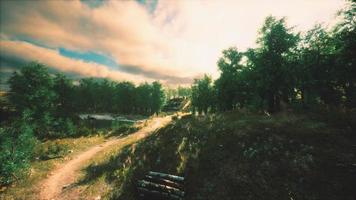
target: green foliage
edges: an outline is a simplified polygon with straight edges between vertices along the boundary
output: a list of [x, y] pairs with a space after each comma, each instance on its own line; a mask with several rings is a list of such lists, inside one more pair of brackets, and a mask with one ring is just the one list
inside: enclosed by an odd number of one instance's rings
[[53, 81], [50, 76], [47, 69], [44, 65], [37, 63], [30, 63], [21, 69], [20, 73], [14, 72], [13, 76], [9, 79], [10, 89], [10, 94], [9, 98], [19, 112], [20, 113], [27, 109], [32, 110], [31, 118], [38, 119], [42, 118], [45, 112], [52, 111], [54, 108], [54, 100], [56, 96], [55, 92], [52, 90], [53, 86]]
[[31, 126], [29, 126], [26, 117], [28, 116], [24, 116], [24, 119], [21, 119], [7, 126], [0, 128], [0, 185], [6, 185], [18, 180], [26, 175], [30, 166], [30, 159], [32, 158], [32, 154], [33, 150], [36, 140], [33, 135], [33, 131]]
[[58, 141], [53, 142], [43, 143], [36, 146], [34, 150], [34, 156], [42, 160], [54, 159], [55, 158], [62, 157], [68, 154], [69, 153], [69, 149], [68, 145], [64, 144], [62, 144]]
[[348, 128], [331, 126], [320, 120], [316, 116], [310, 117], [303, 115], [275, 115], [270, 117], [239, 112], [230, 112], [222, 115], [192, 116], [175, 121], [155, 134], [143, 141], [127, 147], [120, 152], [104, 162], [91, 165], [86, 170], [86, 176], [82, 182], [88, 182], [103, 178], [109, 184], [113, 186], [113, 191], [105, 199], [136, 199], [136, 181], [144, 177], [151, 170], [180, 175], [186, 178], [185, 187], [186, 199], [246, 199], [311, 199], [353, 199], [355, 181], [351, 172], [337, 167], [335, 163], [339, 160], [352, 163], [355, 156], [352, 152], [351, 146], [353, 143], [346, 134], [339, 134]]
[[152, 101], [151, 108], [152, 112], [158, 115], [159, 112], [161, 108], [165, 101], [165, 94], [162, 88], [162, 85], [158, 82], [156, 81], [152, 83]]
[[29, 122], [34, 127], [34, 134], [40, 138], [51, 137], [60, 135], [63, 136], [67, 134], [73, 134], [73, 125], [69, 118], [73, 116], [74, 107], [73, 104], [73, 86], [70, 80], [66, 79], [63, 75], [57, 74], [53, 79], [50, 75], [47, 69], [44, 65], [37, 63], [30, 63], [21, 69], [20, 73], [15, 72], [9, 81], [10, 87], [10, 93], [9, 97], [15, 106], [18, 112], [26, 114], [28, 117]]
[[169, 87], [165, 89], [165, 95], [168, 100], [172, 99], [173, 98], [179, 98], [177, 97], [187, 98], [191, 96], [191, 88], [189, 87], [184, 87], [179, 85], [177, 88], [173, 88]]
[[[293, 33], [293, 28], [287, 27], [285, 18], [278, 19], [272, 16], [266, 18], [257, 38], [257, 48], [249, 49], [245, 52], [240, 52], [234, 47], [224, 50], [217, 64], [221, 75], [214, 83], [214, 92], [216, 99], [210, 107], [223, 111], [229, 111], [235, 109], [247, 108], [256, 110], [266, 110], [273, 112], [292, 107], [296, 109], [311, 109], [316, 110], [338, 108], [356, 108], [356, 85], [355, 72], [356, 45], [355, 41], [356, 35], [355, 13], [356, 3], [350, 1], [345, 8], [339, 14], [339, 22], [331, 31], [327, 31], [327, 27], [317, 25], [306, 33]], [[196, 81], [192, 88], [192, 105], [204, 109], [200, 104], [210, 100], [196, 100], [200, 93]]]
[[53, 128], [49, 133], [49, 137], [55, 138], [59, 138], [75, 136], [76, 134], [76, 127], [72, 121], [70, 119], [66, 118], [58, 118], [53, 122], [52, 126]]
[[69, 79], [62, 74], [56, 74], [54, 78], [53, 79], [53, 90], [56, 94], [57, 98], [54, 101], [55, 109], [55, 113], [54, 113], [56, 117], [67, 118], [72, 118], [74, 115], [76, 110], [75, 101], [75, 88], [73, 84], [72, 80]]
[[215, 81], [215, 85], [217, 94], [217, 102], [219, 110], [224, 111], [232, 110], [237, 107], [243, 107], [247, 100], [249, 91], [249, 87], [247, 83], [246, 74], [247, 68], [240, 63], [243, 57], [242, 53], [238, 52], [237, 48], [232, 47], [223, 51], [223, 56], [219, 59], [218, 64], [219, 69], [221, 73], [220, 77]]
[[121, 82], [117, 83], [109, 81], [106, 79], [101, 80], [90, 78], [80, 79], [80, 82], [76, 89], [79, 93], [75, 98], [76, 104], [80, 109], [81, 112], [90, 112], [92, 113], [103, 112], [127, 114], [143, 114], [148, 115], [158, 113], [163, 106], [165, 98], [162, 86], [159, 82], [148, 83], [144, 83], [136, 87], [132, 82]]
[[252, 69], [256, 75], [256, 89], [261, 100], [266, 102], [269, 112], [278, 111], [280, 108], [280, 103], [282, 99], [287, 102], [290, 100], [290, 96], [293, 92], [292, 71], [290, 68], [290, 64], [288, 61], [288, 56], [296, 45], [298, 41], [298, 36], [291, 32], [291, 29], [286, 27], [285, 18], [279, 19], [270, 16], [267, 17], [263, 26], [260, 31], [260, 35], [257, 40], [258, 48], [254, 49], [254, 56], [251, 62]]
[[[33, 126], [35, 135], [39, 138], [57, 138], [76, 135], [76, 128], [73, 122], [76, 121], [76, 115], [80, 113], [103, 113], [138, 114], [150, 115], [159, 113], [165, 101], [165, 95], [162, 86], [159, 82], [147, 83], [143, 83], [137, 87], [133, 84], [129, 82], [121, 82], [117, 83], [104, 79], [85, 78], [80, 80], [78, 84], [73, 84], [73, 80], [69, 79], [62, 74], [50, 75], [47, 69], [44, 65], [37, 63], [30, 63], [23, 67], [19, 73], [15, 72], [9, 81], [10, 87], [9, 98], [14, 105], [18, 113], [28, 112], [30, 122]], [[80, 129], [81, 134], [86, 134], [84, 129]]]
[[116, 108], [119, 113], [128, 114], [133, 113], [136, 103], [136, 93], [135, 89], [136, 89], [134, 84], [130, 82], [121, 82], [116, 85], [115, 92], [114, 103], [115, 101], [114, 107], [116, 107]]
[[198, 111], [199, 114], [203, 113], [207, 114], [209, 110], [214, 110], [215, 96], [215, 92], [212, 84], [212, 80], [210, 76], [204, 75], [205, 76], [201, 79], [195, 79], [193, 84], [191, 88], [191, 97], [193, 112]]
[[127, 135], [134, 132], [138, 130], [138, 128], [137, 127], [132, 125], [133, 124], [122, 123], [124, 124], [121, 124], [115, 127], [112, 132], [111, 135], [121, 135], [119, 136]]

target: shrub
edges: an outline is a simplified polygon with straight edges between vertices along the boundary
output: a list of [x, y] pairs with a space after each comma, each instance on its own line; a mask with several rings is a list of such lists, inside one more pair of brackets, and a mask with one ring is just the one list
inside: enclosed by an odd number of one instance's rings
[[30, 166], [30, 160], [32, 156], [33, 150], [36, 140], [33, 135], [33, 131], [31, 127], [23, 121], [12, 123], [9, 127], [0, 128], [0, 185], [5, 185], [10, 184], [14, 181], [26, 175]]
[[42, 160], [46, 160], [56, 158], [65, 156], [69, 152], [69, 148], [67, 144], [62, 144], [58, 141], [53, 141], [55, 142], [47, 142], [36, 146], [35, 150], [34, 155]]
[[137, 127], [133, 126], [130, 124], [121, 124], [120, 126], [114, 127], [116, 128], [112, 131], [112, 135], [126, 135], [131, 133], [137, 131]]
[[76, 133], [76, 128], [72, 121], [69, 119], [64, 119], [60, 118], [56, 124], [55, 123], [54, 129], [58, 136], [61, 137], [74, 136]]

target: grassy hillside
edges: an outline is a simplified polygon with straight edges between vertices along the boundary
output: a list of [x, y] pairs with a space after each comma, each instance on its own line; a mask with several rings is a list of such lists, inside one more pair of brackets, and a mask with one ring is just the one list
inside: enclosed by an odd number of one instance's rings
[[186, 177], [186, 199], [316, 199], [355, 199], [354, 186], [356, 185], [355, 168], [352, 164], [356, 163], [355, 149], [355, 137], [352, 133], [355, 123], [342, 115], [309, 115], [282, 114], [271, 117], [251, 114], [235, 113], [227, 114], [195, 117], [189, 116], [174, 122], [146, 140], [134, 145], [128, 146], [121, 152], [104, 162], [92, 165], [86, 169], [86, 176], [82, 181], [88, 183], [94, 183], [98, 180], [105, 180], [106, 184], [111, 185], [112, 191], [106, 195], [106, 199], [135, 199], [137, 194], [135, 185], [137, 180], [141, 178], [150, 170], [182, 175]]

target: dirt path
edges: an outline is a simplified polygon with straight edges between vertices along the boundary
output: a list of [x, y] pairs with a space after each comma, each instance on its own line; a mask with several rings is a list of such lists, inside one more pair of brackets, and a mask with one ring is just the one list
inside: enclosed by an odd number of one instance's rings
[[123, 138], [114, 138], [107, 141], [99, 145], [97, 145], [77, 155], [76, 157], [69, 161], [60, 165], [59, 167], [51, 172], [49, 177], [42, 182], [41, 183], [41, 191], [39, 195], [39, 199], [44, 200], [59, 200], [64, 198], [62, 194], [64, 186], [68, 186], [76, 182], [79, 170], [87, 166], [87, 162], [98, 153], [105, 150], [109, 147], [113, 145], [118, 145], [128, 140], [136, 142], [144, 138], [152, 133], [157, 129], [162, 127], [166, 125], [171, 121], [171, 116], [161, 118], [156, 118], [151, 121], [147, 126], [138, 131]]

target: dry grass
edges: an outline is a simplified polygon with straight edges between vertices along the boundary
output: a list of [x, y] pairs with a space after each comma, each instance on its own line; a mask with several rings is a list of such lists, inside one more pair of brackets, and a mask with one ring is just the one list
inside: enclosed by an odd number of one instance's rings
[[70, 138], [51, 140], [45, 142], [38, 145], [37, 148], [42, 148], [56, 144], [60, 146], [64, 146], [73, 152], [69, 154], [62, 158], [59, 158], [47, 160], [36, 160], [31, 163], [30, 175], [27, 179], [21, 180], [8, 188], [4, 188], [0, 196], [0, 200], [36, 200], [36, 196], [39, 192], [40, 188], [38, 186], [39, 181], [40, 181], [47, 177], [48, 173], [60, 164], [70, 159], [78, 153], [96, 144], [102, 143], [105, 139], [104, 136], [93, 136], [91, 137]]
[[107, 190], [100, 194], [105, 194], [101, 199], [115, 199], [132, 200], [137, 198], [136, 181], [141, 178], [150, 170], [158, 171], [185, 176], [187, 180], [186, 185], [187, 199], [318, 199], [345, 199], [351, 199], [351, 187], [354, 183], [347, 171], [337, 168], [336, 164], [340, 161], [347, 162], [353, 160], [356, 155], [352, 153], [351, 148], [352, 140], [347, 127], [336, 127], [326, 121], [311, 116], [283, 113], [269, 117], [255, 114], [233, 112], [222, 114], [196, 117], [192, 116], [185, 117], [180, 120], [175, 120], [168, 126], [146, 139], [135, 144], [126, 146], [122, 150], [110, 153], [105, 159], [99, 160], [86, 169], [84, 180], [95, 188], [103, 185], [107, 185]]

